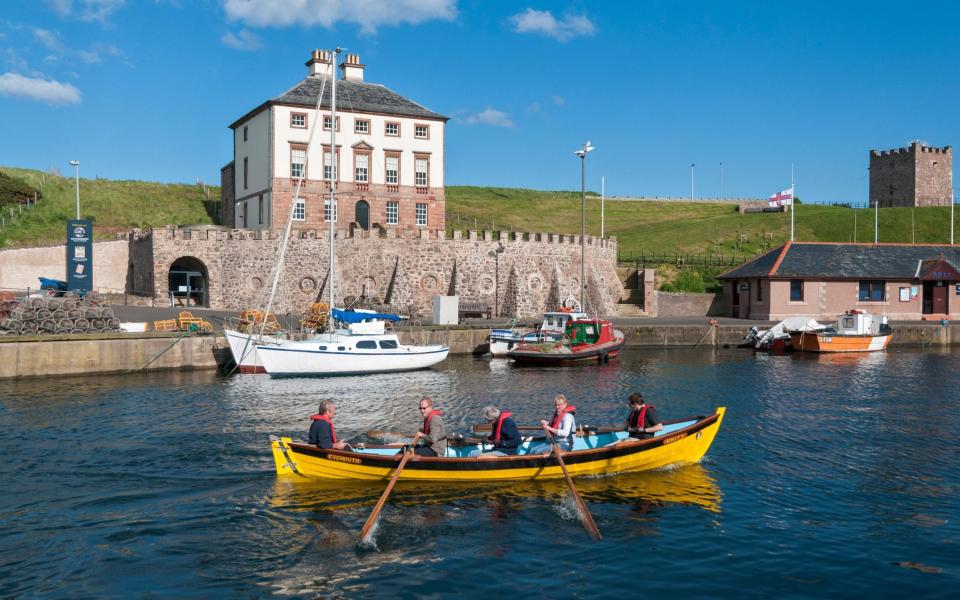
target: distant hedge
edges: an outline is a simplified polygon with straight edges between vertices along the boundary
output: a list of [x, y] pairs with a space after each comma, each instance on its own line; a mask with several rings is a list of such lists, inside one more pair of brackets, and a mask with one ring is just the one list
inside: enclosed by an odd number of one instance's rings
[[0, 172], [0, 205], [23, 203], [33, 201], [35, 193], [38, 200], [42, 195], [41, 192], [24, 181]]

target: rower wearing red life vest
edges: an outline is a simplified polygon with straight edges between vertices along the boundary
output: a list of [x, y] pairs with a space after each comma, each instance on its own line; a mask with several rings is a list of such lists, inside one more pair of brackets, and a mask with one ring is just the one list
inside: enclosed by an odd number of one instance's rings
[[323, 449], [334, 449], [341, 450], [347, 447], [346, 442], [338, 441], [333, 423], [333, 419], [336, 413], [336, 404], [331, 400], [324, 400], [319, 403], [318, 413], [311, 416], [312, 423], [309, 432], [309, 443]]
[[493, 450], [485, 454], [495, 456], [516, 455], [522, 440], [519, 430], [510, 412], [503, 411], [493, 406], [488, 406], [483, 409], [483, 417], [491, 422], [492, 432], [486, 439], [493, 443]]
[[574, 436], [576, 425], [575, 420], [575, 416], [576, 407], [568, 404], [566, 397], [562, 394], [557, 394], [554, 401], [556, 409], [549, 422], [545, 420], [540, 421], [541, 425], [546, 432], [553, 436], [555, 442], [560, 445], [561, 450], [568, 451], [572, 450], [574, 441]]
[[447, 435], [441, 411], [433, 409], [433, 400], [428, 397], [422, 397], [419, 403], [419, 409], [423, 418], [423, 425], [419, 428], [420, 438], [425, 444], [416, 446], [414, 450], [417, 455], [424, 456], [445, 456], [447, 447]]
[[646, 404], [642, 393], [636, 392], [629, 396], [630, 411], [626, 423], [626, 428], [631, 437], [644, 438], [652, 438], [656, 432], [662, 429], [662, 424], [657, 418], [654, 405]]

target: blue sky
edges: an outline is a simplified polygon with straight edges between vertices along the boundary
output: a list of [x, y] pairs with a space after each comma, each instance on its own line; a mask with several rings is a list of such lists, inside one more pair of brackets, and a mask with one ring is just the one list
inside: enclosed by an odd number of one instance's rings
[[598, 149], [588, 157], [588, 188], [599, 191], [602, 174], [609, 195], [689, 196], [691, 163], [696, 163], [695, 195], [718, 196], [722, 161], [724, 196], [763, 197], [789, 186], [791, 162], [796, 165], [798, 195], [808, 201], [866, 201], [868, 150], [902, 147], [916, 138], [938, 147], [959, 142], [956, 24], [960, 11], [953, 3], [933, 1], [914, 6], [899, 2], [672, 2], [434, 0], [71, 0], [3, 1], [0, 28], [0, 164], [70, 172], [69, 159], [81, 159], [81, 176], [164, 181], [219, 181], [219, 168], [231, 159], [229, 123], [304, 78], [310, 50], [338, 45], [360, 54], [367, 80], [383, 84], [452, 119], [447, 130], [447, 184], [491, 185], [545, 189], [580, 189], [579, 161], [572, 153], [588, 138]]

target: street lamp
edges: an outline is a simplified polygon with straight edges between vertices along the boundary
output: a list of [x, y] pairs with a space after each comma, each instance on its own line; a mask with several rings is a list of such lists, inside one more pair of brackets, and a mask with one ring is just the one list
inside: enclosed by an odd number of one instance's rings
[[694, 200], [694, 179], [695, 167], [695, 163], [691, 163], [690, 168], [691, 166], [691, 192], [690, 197], [692, 203]]
[[80, 160], [72, 160], [68, 162], [70, 165], [75, 167], [76, 173], [76, 217], [79, 221], [80, 217], [80, 199], [79, 176], [79, 170]]
[[582, 311], [586, 306], [584, 301], [585, 279], [585, 160], [587, 153], [595, 149], [588, 140], [580, 150], [575, 151], [575, 155], [581, 159], [581, 194], [582, 208], [581, 231], [581, 266], [580, 289], [580, 310]]

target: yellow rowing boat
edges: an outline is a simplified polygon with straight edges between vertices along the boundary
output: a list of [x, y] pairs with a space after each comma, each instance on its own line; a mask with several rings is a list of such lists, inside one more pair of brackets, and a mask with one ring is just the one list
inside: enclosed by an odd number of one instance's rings
[[[696, 463], [705, 455], [718, 431], [725, 412], [725, 407], [719, 407], [714, 414], [664, 423], [663, 430], [651, 439], [631, 439], [625, 430], [577, 436], [573, 450], [563, 453], [563, 459], [571, 476], [610, 474], [651, 470], [673, 465]], [[479, 481], [556, 479], [565, 477], [555, 458], [548, 454], [529, 454], [532, 442], [523, 443], [517, 456], [491, 457], [470, 457], [471, 452], [481, 449], [476, 445], [451, 445], [445, 457], [413, 457], [399, 475], [401, 480], [434, 481]], [[277, 472], [281, 476], [337, 480], [382, 480], [390, 477], [402, 459], [395, 446], [368, 446], [351, 451], [319, 448], [313, 445], [294, 442], [287, 436], [270, 442]]]

